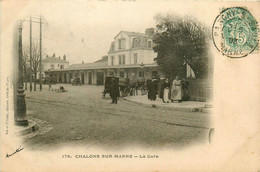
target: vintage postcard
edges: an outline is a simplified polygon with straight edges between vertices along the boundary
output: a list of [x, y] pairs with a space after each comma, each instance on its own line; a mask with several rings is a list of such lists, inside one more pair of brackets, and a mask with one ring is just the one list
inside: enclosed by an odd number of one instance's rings
[[152, 171], [242, 171], [260, 172], [260, 58], [259, 43], [260, 1], [254, 1], [159, 1], [89, 1], [85, 0], [51, 1], [23, 1], [11, 0], [0, 2], [1, 94], [1, 156], [0, 165], [1, 171], [24, 171], [28, 172], [41, 171], [130, 171]]

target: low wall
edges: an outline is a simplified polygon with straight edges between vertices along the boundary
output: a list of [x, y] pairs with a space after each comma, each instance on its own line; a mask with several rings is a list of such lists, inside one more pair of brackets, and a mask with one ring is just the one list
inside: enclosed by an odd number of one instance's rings
[[190, 99], [191, 101], [195, 101], [206, 102], [211, 96], [212, 98], [212, 84], [209, 84], [207, 80], [205, 79], [187, 79], [188, 83], [189, 82], [188, 92], [189, 92]]

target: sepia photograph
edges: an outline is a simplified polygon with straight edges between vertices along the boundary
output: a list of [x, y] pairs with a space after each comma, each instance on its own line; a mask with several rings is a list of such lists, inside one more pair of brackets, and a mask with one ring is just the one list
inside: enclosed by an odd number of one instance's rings
[[[257, 19], [259, 19], [259, 3], [228, 3], [213, 2], [209, 3], [164, 1], [159, 2], [137, 1], [29, 1], [21, 2], [13, 1], [2, 3], [5, 11], [13, 7], [17, 12], [14, 16], [6, 14], [6, 19], [0, 23], [8, 28], [1, 40], [8, 40], [1, 54], [1, 83], [4, 96], [2, 107], [6, 107], [1, 116], [2, 126], [1, 139], [5, 146], [1, 156], [7, 166], [4, 171], [19, 170], [18, 160], [16, 167], [12, 167], [11, 158], [27, 159], [25, 163], [44, 161], [38, 171], [84, 171], [84, 162], [89, 163], [89, 171], [184, 171], [195, 169], [195, 171], [233, 170], [233, 164], [225, 166], [227, 159], [223, 158], [219, 166], [213, 163], [217, 158], [233, 152], [236, 146], [228, 151], [233, 136], [234, 142], [242, 144], [243, 137], [257, 138], [249, 135], [259, 130], [257, 113], [259, 108], [247, 112], [251, 114], [251, 118], [244, 120], [251, 128], [235, 130], [241, 126], [242, 119], [238, 120], [238, 116], [243, 113], [247, 106], [236, 109], [239, 105], [235, 103], [239, 97], [252, 106], [237, 90], [241, 89], [245, 91], [243, 84], [254, 74], [257, 79], [259, 74], [259, 59], [259, 28]], [[249, 59], [256, 59], [254, 66], [243, 62], [245, 70], [235, 64], [240, 60]], [[253, 95], [257, 95], [259, 80], [254, 78], [250, 87]], [[127, 168], [131, 165], [144, 163], [153, 164], [148, 168]], [[174, 170], [169, 163], [171, 159], [179, 166]], [[47, 165], [52, 162], [62, 163], [63, 167]], [[259, 159], [258, 150], [254, 150], [254, 162]], [[36, 165], [30, 164], [30, 172], [37, 169]], [[260, 169], [253, 165], [244, 170]], [[259, 98], [259, 96], [251, 99], [255, 104]], [[239, 70], [235, 76], [235, 65]], [[9, 60], [2, 60], [4, 54]], [[17, 2], [21, 7], [13, 6]], [[230, 143], [221, 148], [221, 144]], [[155, 169], [156, 162], [161, 163]], [[207, 3], [212, 6], [207, 10]], [[243, 79], [246, 73], [249, 78]], [[185, 166], [186, 161], [192, 164]], [[25, 165], [19, 168], [26, 170]], [[107, 165], [100, 166], [103, 161]], [[194, 163], [212, 165], [196, 165]], [[236, 78], [242, 72], [240, 79]], [[234, 85], [239, 87], [233, 90]], [[122, 167], [118, 166], [122, 161]], [[12, 142], [12, 147], [8, 142]]]
[[[33, 149], [48, 149], [67, 144], [83, 145], [87, 143], [109, 148], [116, 149], [131, 145], [150, 147], [170, 147], [174, 149], [180, 149], [191, 145], [209, 141], [210, 122], [212, 102], [209, 103], [212, 93], [212, 77], [213, 67], [209, 49], [210, 37], [210, 29], [205, 26], [197, 19], [191, 16], [181, 16], [177, 14], [159, 13], [153, 13], [142, 23], [131, 16], [131, 13], [122, 14], [121, 18], [130, 18], [125, 25], [120, 25], [120, 19], [112, 20], [104, 27], [100, 27], [103, 15], [100, 10], [94, 13], [97, 17], [88, 17], [89, 11], [83, 10], [77, 12], [84, 17], [79, 20], [68, 18], [65, 23], [60, 20], [66, 11], [58, 16], [56, 21], [52, 19], [50, 13], [32, 14], [18, 21], [18, 28], [14, 28], [17, 33], [18, 67], [17, 89], [14, 94], [17, 104], [16, 125], [23, 126], [19, 132], [25, 136], [24, 140], [26, 145]], [[105, 14], [109, 18], [113, 19], [113, 14]], [[141, 14], [141, 10], [135, 12]], [[92, 19], [96, 22], [88, 22]]]

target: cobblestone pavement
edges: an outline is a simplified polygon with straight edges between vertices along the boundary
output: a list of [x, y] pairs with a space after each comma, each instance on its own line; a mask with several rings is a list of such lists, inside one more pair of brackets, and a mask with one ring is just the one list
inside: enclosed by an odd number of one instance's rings
[[[26, 144], [32, 149], [50, 149], [58, 146], [70, 144], [85, 145], [93, 145], [102, 147], [106, 147], [118, 149], [128, 146], [159, 147], [169, 147], [177, 149], [200, 143], [206, 143], [208, 138], [208, 134], [210, 126], [209, 114], [202, 113], [182, 112], [144, 107], [124, 100], [120, 98], [117, 104], [110, 104], [109, 96], [103, 100], [101, 94], [103, 86], [73, 86], [66, 84], [62, 84], [68, 92], [58, 93], [55, 91], [48, 91], [47, 86], [44, 84], [42, 92], [36, 91], [30, 92], [26, 91], [26, 96], [27, 110], [33, 112], [27, 116], [38, 121], [40, 125], [39, 131], [24, 138]], [[54, 85], [53, 88], [58, 88], [59, 85]]]

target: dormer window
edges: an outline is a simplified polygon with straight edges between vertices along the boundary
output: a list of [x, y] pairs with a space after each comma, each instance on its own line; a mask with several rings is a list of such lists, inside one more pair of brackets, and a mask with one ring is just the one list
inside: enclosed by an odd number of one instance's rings
[[133, 48], [141, 46], [140, 45], [140, 39], [136, 38], [134, 38], [133, 41]]
[[119, 39], [118, 42], [118, 48], [119, 50], [124, 49], [125, 49], [125, 39]]

